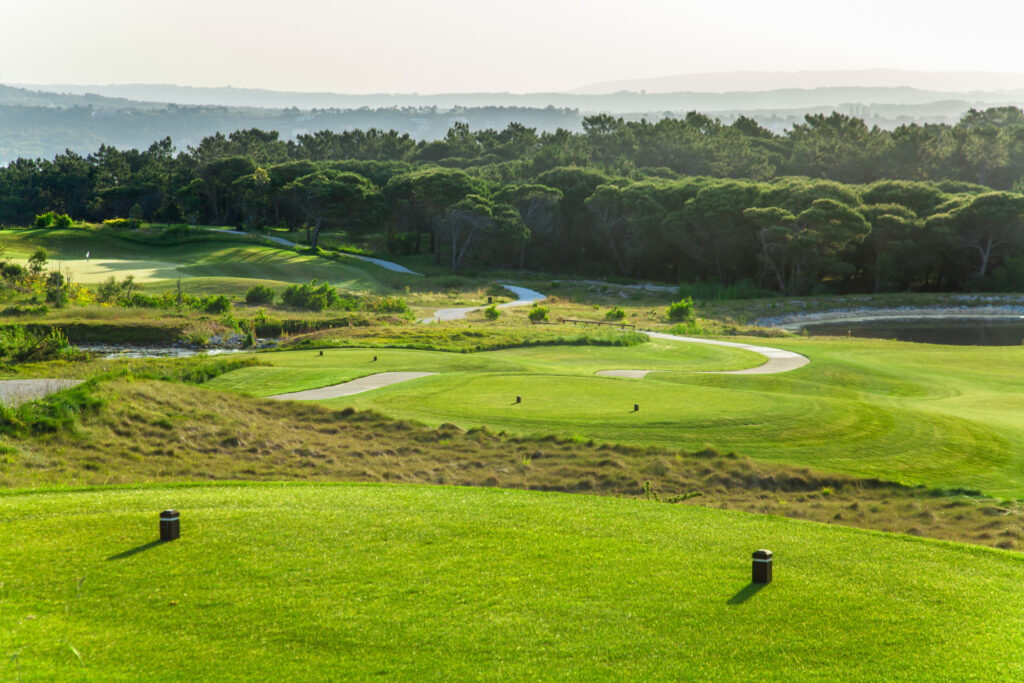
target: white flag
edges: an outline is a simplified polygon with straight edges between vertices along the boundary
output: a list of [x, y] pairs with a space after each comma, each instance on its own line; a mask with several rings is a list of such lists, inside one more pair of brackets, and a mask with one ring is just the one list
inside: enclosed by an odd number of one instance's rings
[[90, 256], [90, 251], [87, 251], [86, 255], [86, 259], [88, 263], [88, 261]]

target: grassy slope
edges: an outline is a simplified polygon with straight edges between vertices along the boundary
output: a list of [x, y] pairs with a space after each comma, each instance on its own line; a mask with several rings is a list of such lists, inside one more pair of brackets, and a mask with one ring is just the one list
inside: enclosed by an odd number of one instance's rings
[[[257, 486], [152, 488], [3, 496], [5, 522], [0, 528], [3, 627], [0, 631], [4, 678], [117, 679], [261, 679], [397, 677], [575, 678], [858, 679], [1014, 680], [1023, 676], [1024, 612], [1018, 605], [1024, 565], [1016, 554], [766, 517], [618, 499], [498, 490], [375, 486]], [[776, 553], [775, 582], [758, 592], [749, 584], [750, 551], [768, 546]], [[173, 506], [182, 512], [182, 539], [154, 546], [157, 511]]]
[[[1021, 496], [1024, 490], [1024, 377], [1024, 347], [957, 348], [850, 339], [788, 339], [776, 345], [806, 354], [813, 363], [794, 372], [768, 376], [700, 375], [688, 370], [731, 368], [744, 357], [701, 356], [706, 346], [672, 356], [656, 343], [628, 348], [513, 349], [454, 359], [442, 354], [406, 358], [383, 353], [381, 367], [391, 370], [442, 370], [441, 376], [330, 402], [335, 406], [374, 407], [389, 415], [437, 424], [450, 421], [466, 427], [484, 424], [522, 434], [569, 434], [609, 441], [694, 450], [710, 445], [719, 450], [831, 470], [943, 486], [978, 488], [992, 494]], [[363, 352], [344, 356], [327, 372], [317, 370], [322, 359], [298, 355], [265, 356], [280, 369], [252, 368], [220, 377], [213, 386], [261, 394], [321, 386], [376, 371]], [[593, 377], [593, 370], [618, 368], [675, 369], [683, 371], [654, 373], [641, 381]], [[515, 395], [523, 395], [524, 404], [512, 405]], [[639, 413], [631, 412], [634, 402], [642, 405]]]
[[[212, 293], [243, 294], [253, 283], [262, 282], [273, 287], [316, 279], [348, 289], [375, 292], [391, 292], [385, 283], [402, 281], [404, 277], [358, 261], [341, 262], [273, 247], [242, 243], [228, 238], [222, 240], [210, 239], [178, 246], [156, 246], [134, 243], [99, 233], [80, 230], [21, 230], [0, 232], [0, 245], [5, 245], [16, 259], [27, 259], [36, 247], [43, 246], [48, 250], [52, 268], [60, 261], [62, 272], [70, 271], [76, 281], [88, 284], [99, 283], [111, 275], [121, 278], [131, 273], [150, 290], [157, 291], [174, 287], [179, 264], [187, 292], [200, 294]], [[89, 262], [84, 261], [87, 250], [91, 253]]]
[[[528, 439], [481, 430], [462, 431], [450, 424], [432, 429], [366, 412], [336, 411], [311, 403], [267, 401], [160, 381], [122, 379], [100, 383], [93, 394], [99, 405], [80, 412], [77, 427], [52, 433], [10, 432], [0, 440], [0, 487], [121, 484], [211, 480], [396, 482], [522, 488], [645, 497], [644, 481], [664, 498], [700, 492], [685, 503], [771, 514], [1015, 549], [1024, 535], [1024, 506], [813, 471], [808, 469], [705, 452], [694, 455], [640, 447], [598, 445], [583, 440], [552, 437]], [[192, 363], [151, 362], [136, 368], [155, 376], [200, 376], [216, 370], [218, 364], [197, 360]], [[67, 406], [67, 392], [45, 401]], [[70, 410], [46, 410], [54, 419], [62, 419]]]

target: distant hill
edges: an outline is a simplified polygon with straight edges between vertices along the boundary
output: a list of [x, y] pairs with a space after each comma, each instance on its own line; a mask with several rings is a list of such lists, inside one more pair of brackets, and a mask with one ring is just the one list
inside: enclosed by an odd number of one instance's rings
[[745, 71], [675, 75], [657, 78], [645, 78], [599, 82], [570, 91], [575, 94], [603, 94], [624, 91], [654, 93], [760, 91], [791, 89], [843, 88], [901, 88], [968, 93], [1002, 90], [1024, 90], [1024, 74], [993, 72], [935, 72], [883, 69], [865, 69], [867, 70], [773, 72]]
[[606, 112], [632, 120], [656, 121], [669, 116], [680, 117], [691, 111], [701, 111], [729, 123], [744, 114], [772, 131], [783, 132], [803, 120], [806, 114], [837, 111], [864, 119], [870, 125], [888, 129], [910, 123], [955, 123], [968, 109], [1024, 104], [1024, 89], [965, 92], [925, 90], [908, 87], [831, 87], [723, 92], [617, 92], [601, 94], [559, 93], [510, 94], [504, 93], [347, 95], [334, 93], [305, 93], [233, 88], [197, 88], [172, 85], [46, 86], [18, 87], [0, 85], [0, 165], [19, 157], [51, 157], [68, 149], [86, 155], [102, 145], [143, 148], [169, 135], [180, 149], [198, 144], [203, 137], [252, 127], [279, 131], [283, 139], [326, 129], [337, 131], [372, 128], [393, 129], [422, 141], [442, 138], [453, 123], [465, 123], [474, 129], [502, 129], [514, 121], [547, 133], [561, 128], [580, 132], [584, 116]]
[[[646, 91], [587, 93], [529, 93], [372, 94], [360, 95], [328, 93], [288, 92], [227, 87], [207, 88], [170, 85], [34, 85], [27, 88], [64, 94], [68, 97], [90, 95], [101, 106], [109, 106], [108, 102], [173, 103], [180, 105], [283, 109], [343, 109], [407, 107], [436, 107], [440, 109], [483, 107], [571, 108], [584, 113], [605, 112], [619, 114], [646, 112], [684, 111], [722, 112], [772, 109], [833, 108], [843, 105], [923, 105], [937, 102], [960, 101], [966, 107], [1024, 103], [1024, 80], [1016, 90], [981, 91], [929, 90], [910, 87], [869, 87], [855, 86], [771, 89], [752, 87], [721, 92], [710, 89], [667, 92]], [[7, 103], [0, 92], [0, 103]]]

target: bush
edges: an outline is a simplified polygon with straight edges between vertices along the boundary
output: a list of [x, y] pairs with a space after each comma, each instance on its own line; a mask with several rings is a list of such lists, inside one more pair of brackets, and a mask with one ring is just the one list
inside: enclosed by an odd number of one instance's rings
[[253, 320], [253, 330], [256, 336], [261, 337], [279, 337], [283, 334], [284, 328], [282, 320], [278, 318], [267, 316], [263, 309], [259, 309]]
[[51, 211], [36, 216], [34, 222], [34, 228], [47, 228], [52, 226], [54, 221], [55, 215], [53, 211]]
[[682, 322], [688, 322], [694, 320], [693, 301], [691, 297], [690, 296], [673, 303], [668, 307], [667, 312], [668, 318], [673, 321]]
[[46, 249], [42, 247], [38, 247], [29, 259], [28, 264], [30, 273], [37, 276], [43, 272], [48, 262], [48, 253]]
[[5, 280], [14, 281], [22, 279], [25, 275], [25, 270], [21, 265], [14, 263], [4, 263], [0, 268], [0, 274]]
[[231, 310], [232, 306], [230, 299], [226, 296], [222, 294], [203, 299], [203, 307], [206, 312], [216, 314], [220, 314], [225, 313]]
[[65, 214], [55, 214], [52, 223], [52, 227], [61, 228], [69, 228], [72, 224], [72, 220], [69, 215]]
[[246, 303], [251, 304], [269, 304], [273, 303], [274, 297], [274, 293], [269, 286], [261, 284], [256, 284], [248, 290], [245, 296]]
[[496, 320], [500, 317], [500, 312], [495, 305], [491, 305], [484, 309], [484, 315], [486, 319], [491, 320]]
[[381, 297], [379, 298], [371, 298], [360, 303], [357, 308], [365, 311], [377, 313], [405, 313], [409, 312], [408, 306], [404, 299], [397, 297]]
[[117, 281], [115, 276], [110, 276], [97, 287], [97, 297], [100, 302], [110, 302], [115, 301], [122, 291], [122, 287]]
[[605, 320], [615, 321], [619, 321], [623, 320], [626, 316], [625, 310], [620, 307], [616, 306], [609, 310], [605, 315]]
[[549, 309], [541, 306], [535, 306], [528, 312], [528, 317], [531, 322], [536, 323], [548, 321], [549, 317]]
[[318, 285], [316, 279], [308, 284], [292, 285], [285, 289], [282, 299], [286, 306], [319, 312], [325, 309], [339, 307], [341, 302], [341, 298], [337, 291], [327, 283]]
[[114, 218], [112, 219], [107, 219], [103, 221], [103, 225], [115, 229], [123, 229], [134, 230], [141, 227], [141, 221], [139, 220], [128, 218]]

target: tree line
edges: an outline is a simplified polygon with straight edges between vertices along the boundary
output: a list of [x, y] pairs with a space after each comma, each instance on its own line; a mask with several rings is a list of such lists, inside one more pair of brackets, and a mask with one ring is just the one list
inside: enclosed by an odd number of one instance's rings
[[1016, 108], [1000, 108], [966, 114], [956, 126], [908, 126], [889, 132], [867, 128], [860, 120], [842, 115], [809, 116], [785, 136], [776, 136], [747, 118], [727, 126], [700, 113], [654, 123], [625, 121], [604, 115], [587, 118], [584, 133], [542, 133], [517, 123], [500, 130], [475, 130], [457, 123], [442, 141], [416, 142], [407, 135], [377, 129], [311, 133], [286, 142], [276, 132], [253, 129], [206, 137], [198, 146], [178, 152], [167, 137], [144, 150], [104, 147], [85, 157], [68, 152], [49, 160], [19, 159], [0, 170], [0, 224], [26, 224], [48, 210], [90, 220], [124, 217], [168, 222], [304, 229], [314, 248], [324, 230], [384, 234], [393, 253], [429, 252], [458, 272], [468, 264], [732, 285], [742, 283], [779, 292], [1010, 289], [1024, 285], [1024, 196], [1017, 193], [1024, 170], [1024, 114]]

